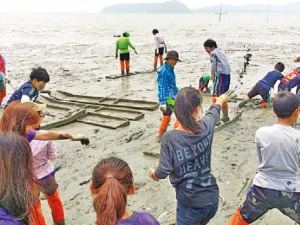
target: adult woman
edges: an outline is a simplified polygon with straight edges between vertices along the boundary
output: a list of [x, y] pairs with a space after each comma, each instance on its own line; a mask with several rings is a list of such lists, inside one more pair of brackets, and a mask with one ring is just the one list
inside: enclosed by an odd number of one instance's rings
[[205, 116], [199, 122], [197, 119], [200, 111], [202, 100], [202, 96], [192, 87], [181, 88], [176, 97], [175, 106], [175, 114], [178, 121], [178, 126], [173, 130], [167, 132], [162, 136], [160, 158], [158, 167], [154, 170], [150, 172], [150, 177], [154, 180], [165, 179], [168, 175], [172, 184], [176, 188], [177, 208], [177, 225], [202, 225], [207, 224], [217, 211], [218, 207], [218, 198], [219, 190], [215, 179], [211, 173], [211, 150], [214, 128], [219, 118], [220, 114], [221, 106], [230, 99], [232, 92], [215, 98], [215, 104], [211, 106]]
[[32, 164], [32, 156], [30, 146], [24, 137], [12, 132], [0, 132], [0, 224], [10, 225], [39, 224], [36, 217], [36, 213], [33, 207], [35, 203], [34, 186], [36, 182]]

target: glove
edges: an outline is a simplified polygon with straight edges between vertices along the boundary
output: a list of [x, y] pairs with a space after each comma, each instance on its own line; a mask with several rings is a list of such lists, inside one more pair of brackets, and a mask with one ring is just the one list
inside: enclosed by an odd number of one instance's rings
[[117, 60], [118, 57], [117, 53], [115, 57]]
[[73, 134], [71, 139], [74, 141], [80, 141], [82, 145], [89, 145], [90, 141], [89, 142], [89, 138], [88, 138], [82, 134]]
[[234, 94], [234, 90], [230, 90], [220, 96], [218, 97], [223, 100], [224, 103], [229, 102], [232, 98], [236, 96], [236, 94]]
[[159, 180], [155, 175], [155, 171], [152, 167], [149, 172], [149, 176], [151, 179], [155, 181], [159, 181]]
[[161, 104], [160, 107], [160, 111], [161, 109], [162, 113], [165, 113], [167, 108], [166, 104]]

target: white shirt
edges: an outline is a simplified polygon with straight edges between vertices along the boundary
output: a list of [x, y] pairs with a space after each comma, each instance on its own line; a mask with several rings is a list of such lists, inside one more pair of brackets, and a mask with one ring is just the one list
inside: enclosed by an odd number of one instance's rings
[[255, 140], [260, 164], [258, 170], [259, 170], [254, 178], [253, 183], [255, 185], [264, 188], [283, 191], [300, 192], [300, 181], [297, 175], [300, 165], [300, 131], [297, 130], [290, 126], [275, 124], [275, 125], [258, 129], [255, 136]]

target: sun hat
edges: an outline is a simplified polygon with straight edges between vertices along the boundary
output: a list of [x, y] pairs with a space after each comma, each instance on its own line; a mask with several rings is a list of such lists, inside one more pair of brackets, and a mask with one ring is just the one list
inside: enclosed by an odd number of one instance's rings
[[42, 103], [38, 103], [30, 101], [26, 101], [28, 102], [21, 102], [24, 104], [33, 109], [33, 110], [39, 112], [37, 111], [42, 111], [46, 109], [46, 104]]
[[179, 61], [180, 62], [182, 61], [179, 59], [179, 55], [177, 51], [173, 50], [167, 52], [167, 57], [166, 55], [165, 60], [172, 58], [173, 58]]

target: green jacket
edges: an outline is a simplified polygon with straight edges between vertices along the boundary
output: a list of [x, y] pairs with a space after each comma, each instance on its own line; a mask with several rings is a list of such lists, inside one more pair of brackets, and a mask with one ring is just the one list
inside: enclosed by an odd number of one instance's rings
[[120, 50], [120, 54], [125, 53], [129, 53], [128, 45], [129, 46], [135, 51], [135, 48], [131, 43], [128, 37], [125, 37], [123, 36], [119, 38], [116, 42], [116, 56], [118, 53], [119, 48]]

